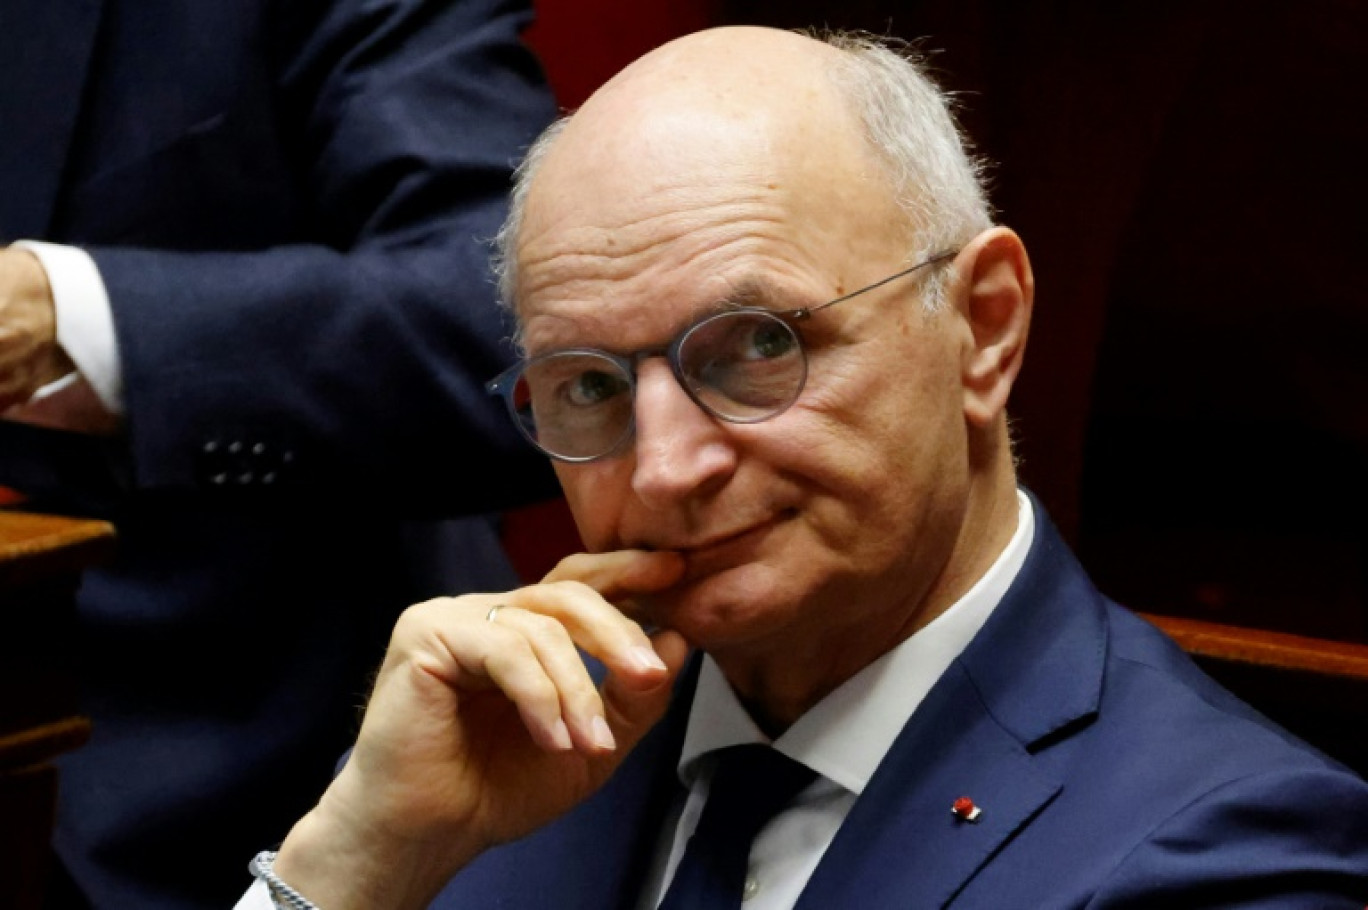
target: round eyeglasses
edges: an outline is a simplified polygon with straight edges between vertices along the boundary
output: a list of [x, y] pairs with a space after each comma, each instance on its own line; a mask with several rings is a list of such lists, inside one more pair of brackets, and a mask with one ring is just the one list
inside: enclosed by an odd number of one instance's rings
[[548, 456], [565, 462], [582, 463], [610, 456], [634, 434], [637, 364], [646, 357], [665, 356], [679, 385], [699, 407], [712, 416], [731, 423], [755, 423], [778, 416], [797, 400], [805, 384], [808, 366], [802, 339], [794, 323], [810, 317], [813, 313], [865, 293], [956, 255], [958, 250], [945, 251], [875, 283], [818, 306], [785, 311], [745, 307], [710, 314], [686, 327], [667, 347], [644, 350], [628, 356], [590, 348], [552, 351], [517, 364], [486, 384], [489, 392], [502, 397], [517, 427], [530, 442]]

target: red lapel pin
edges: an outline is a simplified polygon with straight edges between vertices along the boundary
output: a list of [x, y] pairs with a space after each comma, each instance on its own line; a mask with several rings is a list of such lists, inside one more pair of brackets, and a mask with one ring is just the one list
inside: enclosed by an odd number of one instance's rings
[[968, 797], [960, 797], [953, 802], [952, 809], [952, 814], [963, 821], [976, 822], [981, 814], [982, 810]]

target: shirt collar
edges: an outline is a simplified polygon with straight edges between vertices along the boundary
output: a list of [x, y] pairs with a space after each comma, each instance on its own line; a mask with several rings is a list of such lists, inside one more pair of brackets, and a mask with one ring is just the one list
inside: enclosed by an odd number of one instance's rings
[[[862, 791], [893, 742], [930, 689], [987, 620], [1023, 565], [1034, 534], [1034, 517], [1029, 499], [1018, 489], [1018, 523], [1010, 542], [984, 575], [963, 596], [937, 618], [831, 692], [773, 742], [775, 748], [857, 795]], [[678, 767], [679, 779], [689, 787], [700, 771], [699, 761], [711, 752], [733, 745], [770, 742], [744, 709], [710, 655], [704, 656]]]

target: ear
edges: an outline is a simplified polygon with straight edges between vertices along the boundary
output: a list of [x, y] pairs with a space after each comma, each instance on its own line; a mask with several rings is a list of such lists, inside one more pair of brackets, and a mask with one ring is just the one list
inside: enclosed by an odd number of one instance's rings
[[1016, 233], [1004, 227], [994, 227], [978, 235], [956, 257], [958, 310], [970, 329], [972, 341], [966, 343], [961, 359], [965, 417], [975, 427], [987, 427], [1003, 413], [1012, 387], [1021, 365], [1029, 328], [1034, 294], [1033, 274], [1024, 245]]

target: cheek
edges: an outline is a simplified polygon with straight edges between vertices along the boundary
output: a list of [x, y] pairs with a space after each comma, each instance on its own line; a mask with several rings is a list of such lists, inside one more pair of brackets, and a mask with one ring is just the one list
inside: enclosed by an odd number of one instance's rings
[[938, 399], [921, 386], [921, 379], [903, 375], [869, 383], [856, 376], [837, 376], [792, 410], [794, 432], [789, 435], [785, 461], [797, 471], [844, 497], [877, 503], [890, 485], [927, 480], [939, 458], [938, 451], [954, 434], [954, 416], [943, 407], [931, 407]]
[[610, 459], [606, 461], [580, 465], [556, 462], [554, 468], [581, 539], [589, 552], [600, 552], [616, 548], [620, 518], [629, 488], [628, 475], [620, 463], [623, 459]]
[[773, 459], [816, 489], [813, 508], [820, 533], [869, 551], [896, 550], [921, 511], [940, 509], [943, 496], [953, 496], [963, 481], [965, 430], [952, 378], [944, 371], [889, 368], [870, 381], [858, 371], [833, 372], [792, 413], [794, 432], [786, 435], [785, 451]]

